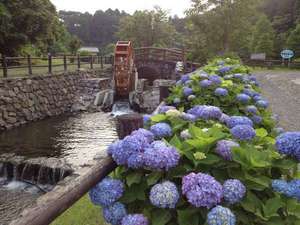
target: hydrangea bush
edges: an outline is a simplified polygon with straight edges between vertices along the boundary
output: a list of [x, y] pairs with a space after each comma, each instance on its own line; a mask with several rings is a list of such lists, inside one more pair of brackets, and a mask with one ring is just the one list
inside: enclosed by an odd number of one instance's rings
[[166, 100], [167, 105], [161, 107], [158, 114], [144, 116], [144, 129], [139, 129], [124, 139], [116, 142], [109, 147], [108, 152], [119, 166], [110, 177], [103, 180], [90, 191], [90, 196], [93, 203], [102, 206], [105, 220], [114, 225], [203, 225], [292, 225], [300, 223], [300, 177], [297, 169], [300, 158], [300, 132], [284, 132], [276, 126], [275, 118], [268, 109], [268, 102], [261, 96], [258, 82], [249, 69], [236, 60], [226, 59], [216, 59], [202, 69], [183, 76], [172, 89], [170, 97]]

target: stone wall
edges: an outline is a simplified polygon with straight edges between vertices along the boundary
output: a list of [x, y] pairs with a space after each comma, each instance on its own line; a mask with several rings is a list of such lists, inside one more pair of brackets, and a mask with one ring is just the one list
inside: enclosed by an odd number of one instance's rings
[[79, 92], [94, 93], [103, 89], [108, 89], [111, 80], [107, 78], [97, 79], [98, 87], [90, 82], [85, 81], [96, 76], [95, 71], [80, 71], [71, 73], [56, 75], [39, 76], [33, 77], [18, 78], [0, 79], [0, 131], [13, 128], [27, 123], [31, 121], [42, 119], [46, 117], [59, 115], [64, 113], [70, 111], [72, 105], [76, 99]]

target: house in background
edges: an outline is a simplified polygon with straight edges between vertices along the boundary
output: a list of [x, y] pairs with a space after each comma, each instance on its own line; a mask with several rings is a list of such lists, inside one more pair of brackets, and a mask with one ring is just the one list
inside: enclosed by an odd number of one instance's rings
[[81, 47], [78, 51], [79, 53], [83, 52], [81, 53], [85, 52], [83, 53], [89, 53], [91, 55], [99, 55], [100, 51], [99, 51], [98, 47]]

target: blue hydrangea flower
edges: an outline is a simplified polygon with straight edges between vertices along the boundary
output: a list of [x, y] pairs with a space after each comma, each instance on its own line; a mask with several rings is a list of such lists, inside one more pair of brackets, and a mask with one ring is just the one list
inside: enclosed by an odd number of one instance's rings
[[230, 180], [226, 180], [223, 185], [223, 192], [225, 201], [229, 203], [230, 204], [234, 204], [240, 202], [244, 197], [246, 193], [246, 188], [242, 182], [236, 179], [228, 179]]
[[195, 174], [196, 173], [191, 173], [183, 177], [182, 182], [182, 193], [186, 196], [188, 200], [193, 206], [198, 207], [205, 207], [210, 208], [220, 203], [223, 197], [223, 189], [222, 185], [211, 176], [206, 174], [201, 173]]
[[140, 133], [136, 133], [125, 137], [122, 141], [122, 150], [123, 154], [127, 156], [127, 158], [133, 154], [139, 153], [140, 152], [144, 152], [144, 149], [148, 147], [150, 143], [149, 138]]
[[119, 149], [121, 145], [121, 141], [117, 141], [109, 145], [108, 150], [107, 148], [107, 152], [109, 155], [113, 155], [114, 152], [117, 151], [118, 147]]
[[151, 188], [150, 195], [150, 200], [151, 204], [159, 208], [169, 208], [174, 209], [179, 199], [179, 193], [177, 188], [175, 184], [171, 182], [167, 181], [164, 182], [160, 184], [157, 184]]
[[276, 179], [278, 180], [272, 180], [272, 187], [274, 191], [275, 189], [275, 191], [283, 194], [286, 193], [288, 187], [288, 183], [284, 180]]
[[223, 96], [223, 97], [228, 95], [228, 90], [224, 88], [217, 88], [215, 91], [215, 95], [219, 96]]
[[150, 147], [156, 149], [167, 147], [166, 143], [163, 141], [155, 141], [153, 142], [152, 142]]
[[207, 224], [210, 225], [235, 225], [236, 223], [236, 218], [235, 216], [230, 209], [221, 206], [217, 206], [214, 208], [208, 213], [207, 218]]
[[231, 117], [223, 113], [219, 120], [220, 122], [225, 124], [226, 122], [227, 124], [227, 120]]
[[149, 224], [148, 220], [144, 215], [140, 214], [132, 214], [125, 216], [122, 220], [122, 221], [121, 225], [147, 225]]
[[218, 141], [217, 146], [215, 152], [225, 160], [230, 161], [232, 161], [232, 153], [231, 149], [234, 147], [238, 147], [241, 146], [237, 143], [232, 141], [226, 140], [220, 140], [222, 141]]
[[233, 116], [228, 119], [227, 118], [226, 124], [228, 128], [232, 128], [238, 125], [246, 125], [253, 126], [253, 124], [252, 120], [247, 117], [241, 116]]
[[276, 142], [276, 147], [279, 153], [292, 156], [296, 158], [300, 161], [300, 132], [286, 132], [277, 137]]
[[128, 158], [127, 162], [127, 166], [130, 168], [136, 169], [143, 168], [144, 164], [144, 160], [143, 153], [135, 153], [137, 154], [133, 154]]
[[207, 88], [213, 85], [213, 82], [209, 80], [205, 79], [206, 80], [203, 80], [200, 82], [200, 86], [203, 88]]
[[264, 109], [268, 108], [269, 104], [268, 101], [264, 100], [260, 100], [256, 102], [256, 104], [259, 108], [263, 108]]
[[182, 119], [187, 120], [185, 121], [195, 122], [197, 119], [195, 115], [187, 113], [183, 113], [182, 115]]
[[151, 125], [150, 131], [154, 134], [156, 138], [160, 138], [169, 137], [172, 135], [172, 129], [170, 125], [166, 123], [158, 123], [156, 124], [152, 126]]
[[163, 170], [168, 171], [168, 170], [177, 166], [179, 162], [180, 156], [176, 148], [172, 147], [165, 147], [158, 145], [154, 147], [147, 148], [144, 154], [144, 161], [145, 167], [150, 169], [153, 170]]
[[183, 93], [185, 97], [187, 97], [193, 94], [193, 92], [192, 88], [186, 87], [183, 89]]
[[113, 160], [118, 164], [116, 165], [126, 165], [127, 163], [128, 158], [130, 157], [131, 153], [123, 150], [122, 145], [123, 142], [121, 141], [117, 141], [109, 146], [108, 153], [112, 156]]
[[257, 110], [256, 106], [252, 105], [246, 107], [246, 112], [252, 114], [252, 115], [256, 115], [258, 112], [258, 108]]
[[188, 74], [184, 74], [186, 75], [182, 75], [180, 80], [183, 84], [190, 80], [190, 75]]
[[222, 114], [223, 114], [220, 108], [213, 106], [208, 106], [204, 107], [200, 115], [199, 115], [201, 119], [209, 120], [212, 119], [217, 119], [217, 120], [221, 118]]
[[222, 82], [222, 78], [220, 76], [216, 75], [211, 75], [210, 77], [209, 75], [209, 80], [215, 85], [220, 85]]
[[229, 66], [225, 66], [220, 68], [219, 68], [218, 72], [221, 74], [225, 74], [231, 71], [232, 69], [233, 68]]
[[261, 95], [257, 94], [259, 95], [254, 96], [253, 99], [253, 100], [257, 102], [258, 101], [262, 100], [263, 99]]
[[124, 217], [128, 214], [127, 213], [125, 206], [122, 203], [118, 202], [117, 202], [112, 205], [103, 209], [103, 216], [106, 222], [107, 222], [113, 225], [119, 225]]
[[251, 97], [257, 96], [258, 94], [258, 93], [252, 90], [247, 88], [248, 89], [244, 89], [243, 92], [245, 94]]
[[[181, 99], [179, 98], [175, 98], [173, 101], [174, 104], [180, 104], [181, 103]], [[168, 110], [167, 109], [167, 111], [168, 111]]]
[[122, 197], [124, 191], [124, 187], [123, 183], [119, 180], [113, 179], [108, 177], [104, 179], [89, 191], [89, 195], [91, 200], [95, 205], [99, 205], [103, 207], [107, 207], [111, 205]]
[[288, 187], [286, 195], [289, 197], [296, 198], [299, 202], [300, 200], [300, 180], [298, 179], [294, 179], [296, 180], [293, 180], [288, 183]]
[[238, 94], [236, 98], [238, 102], [239, 101], [241, 103], [246, 104], [250, 102], [251, 98], [251, 97], [245, 94]]
[[199, 76], [199, 77], [203, 79], [207, 79], [209, 77], [207, 73], [203, 72], [201, 72]]
[[172, 106], [161, 106], [158, 111], [160, 111], [158, 112], [162, 114], [167, 112], [168, 111], [172, 109], [176, 109], [176, 107]]
[[236, 79], [238, 79], [242, 80], [244, 75], [242, 74], [237, 73], [239, 74], [235, 74], [232, 76]]
[[141, 128], [137, 130], [132, 132], [131, 136], [138, 135], [140, 135], [146, 138], [147, 142], [150, 143], [154, 141], [154, 134], [148, 130]]
[[203, 110], [206, 106], [202, 105], [198, 105], [196, 106], [195, 106], [187, 111], [187, 113], [193, 115], [197, 118], [200, 118], [201, 115]]
[[256, 124], [261, 124], [263, 120], [261, 116], [255, 115], [251, 117], [251, 120]]
[[148, 115], [143, 115], [143, 122], [144, 126], [148, 124], [151, 120], [151, 115], [150, 115], [146, 114]]
[[257, 79], [254, 75], [250, 75], [249, 78], [251, 81], [255, 81], [256, 83]]
[[231, 133], [234, 138], [238, 140], [245, 141], [249, 141], [253, 139], [256, 135], [256, 133], [252, 126], [246, 125], [238, 125], [236, 126], [230, 130]]

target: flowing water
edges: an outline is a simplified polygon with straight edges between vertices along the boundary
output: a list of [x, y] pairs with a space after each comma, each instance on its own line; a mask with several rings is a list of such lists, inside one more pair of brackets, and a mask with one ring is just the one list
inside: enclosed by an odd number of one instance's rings
[[[0, 133], [0, 155], [11, 153], [30, 159], [41, 157], [50, 157], [64, 160], [76, 170], [79, 166], [84, 166], [98, 154], [105, 154], [106, 147], [117, 138], [114, 119], [110, 114], [100, 113], [85, 113], [76, 115], [66, 115], [47, 119], [29, 124], [6, 132]], [[14, 165], [10, 177], [5, 169], [5, 164], [0, 164], [0, 175], [2, 170], [2, 178], [0, 177], [0, 225], [6, 225], [22, 211], [34, 203], [38, 197], [42, 195], [44, 190], [51, 190], [52, 186], [48, 184], [42, 184], [40, 177], [48, 170], [51, 174], [51, 169], [44, 167], [39, 167], [36, 180], [32, 178], [24, 179], [31, 181], [27, 183], [20, 182], [15, 178], [27, 175], [31, 165], [24, 165], [18, 166]], [[62, 179], [67, 175], [64, 170], [58, 172], [53, 169], [51, 176], [53, 180], [53, 184]], [[38, 183], [38, 187], [29, 183]]]

